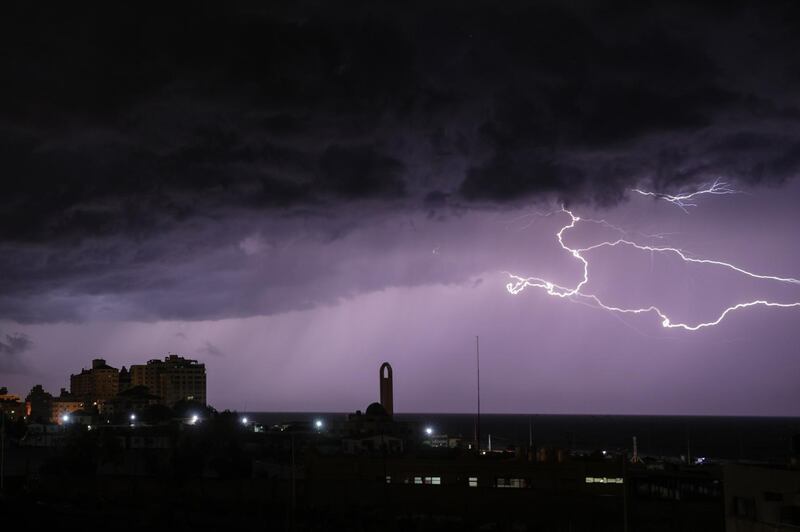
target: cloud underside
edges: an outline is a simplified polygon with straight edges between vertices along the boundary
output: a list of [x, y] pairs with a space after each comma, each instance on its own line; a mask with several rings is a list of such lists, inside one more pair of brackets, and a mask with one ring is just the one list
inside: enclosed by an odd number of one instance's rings
[[0, 339], [0, 371], [7, 373], [18, 373], [26, 371], [27, 367], [23, 358], [21, 355], [27, 351], [33, 346], [33, 342], [27, 335], [20, 333], [12, 333], [10, 334], [4, 334]]
[[[126, 304], [141, 310], [143, 293], [165, 295], [150, 317], [208, 317], [177, 302], [184, 294], [169, 292], [188, 267], [196, 281], [179, 283], [186, 291], [207, 290], [208, 307], [215, 304], [214, 260], [245, 260], [290, 239], [268, 233], [277, 230], [327, 243], [390, 214], [425, 211], [432, 217], [540, 200], [606, 205], [623, 201], [630, 188], [643, 181], [656, 191], [673, 191], [718, 177], [755, 184], [776, 184], [796, 176], [800, 164], [800, 59], [784, 51], [798, 48], [800, 38], [789, 25], [798, 7], [738, 3], [723, 10], [691, 4], [664, 6], [565, 6], [555, 3], [378, 5], [291, 4], [242, 4], [220, 11], [173, 3], [158, 13], [113, 5], [92, 8], [91, 16], [70, 4], [45, 12], [28, 5], [0, 22], [5, 101], [0, 117], [0, 160], [5, 178], [0, 203], [0, 288], [0, 317], [28, 321], [75, 319], [112, 305], [121, 316]], [[278, 262], [268, 276], [281, 278], [302, 270], [295, 261]], [[272, 308], [262, 302], [221, 312], [246, 315]], [[292, 283], [277, 283], [272, 298], [292, 298]], [[255, 235], [242, 243], [242, 258], [219, 248]], [[365, 286], [348, 283], [329, 297], [343, 297]], [[198, 256], [210, 271], [194, 271], [187, 264]], [[46, 294], [47, 306], [30, 302]], [[365, 285], [381, 288], [378, 277]], [[423, 277], [443, 280], [445, 272]], [[263, 217], [279, 222], [251, 222]]]

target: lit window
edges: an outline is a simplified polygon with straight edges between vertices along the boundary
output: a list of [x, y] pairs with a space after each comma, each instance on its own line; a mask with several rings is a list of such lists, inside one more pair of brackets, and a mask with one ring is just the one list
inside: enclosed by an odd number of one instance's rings
[[422, 484], [423, 482], [423, 481], [422, 477], [417, 476], [415, 477], [414, 478], [414, 484]]
[[527, 482], [525, 479], [517, 478], [508, 478], [510, 479], [502, 478], [497, 478], [495, 482], [495, 486], [499, 488], [523, 488], [527, 487]]
[[593, 483], [598, 484], [623, 484], [623, 479], [619, 477], [585, 477], [585, 483], [589, 484]]
[[469, 487], [477, 487], [478, 485], [478, 477], [469, 477], [468, 482]]
[[391, 484], [391, 475], [386, 475], [385, 480], [385, 481], [387, 484]]
[[435, 476], [436, 477], [432, 477], [432, 482], [430, 482], [434, 485], [440, 485], [441, 483], [441, 477]]

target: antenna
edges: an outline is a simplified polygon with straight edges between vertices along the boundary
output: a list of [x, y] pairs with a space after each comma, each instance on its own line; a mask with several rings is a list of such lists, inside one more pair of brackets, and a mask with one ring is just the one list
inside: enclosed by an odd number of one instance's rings
[[476, 336], [476, 357], [477, 379], [477, 411], [475, 435], [476, 435], [476, 447], [479, 452], [481, 445], [480, 428], [480, 359], [479, 340], [479, 336]]

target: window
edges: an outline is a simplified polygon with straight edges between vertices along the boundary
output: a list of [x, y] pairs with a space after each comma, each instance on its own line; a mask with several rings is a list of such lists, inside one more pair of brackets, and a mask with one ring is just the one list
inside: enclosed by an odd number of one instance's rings
[[422, 478], [423, 477], [415, 476], [414, 479], [414, 484], [421, 484], [423, 483]]
[[619, 477], [585, 477], [585, 483], [590, 484], [623, 484], [623, 479]]
[[385, 480], [385, 481], [387, 484], [391, 484], [391, 475], [386, 475]]
[[427, 476], [423, 477], [419, 476], [414, 476], [414, 484], [435, 485], [441, 485], [441, 476]]
[[518, 478], [497, 478], [495, 482], [495, 486], [499, 488], [525, 488], [529, 485], [526, 479]]
[[468, 479], [468, 483], [469, 487], [478, 487], [478, 477], [469, 477]]

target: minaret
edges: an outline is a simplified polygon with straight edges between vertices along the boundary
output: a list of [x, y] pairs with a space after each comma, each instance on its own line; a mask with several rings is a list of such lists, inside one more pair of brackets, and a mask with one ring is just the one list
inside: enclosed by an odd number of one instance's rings
[[379, 373], [380, 387], [380, 402], [386, 412], [389, 416], [393, 416], [393, 395], [392, 372], [392, 367], [388, 362], [384, 362], [380, 367]]

